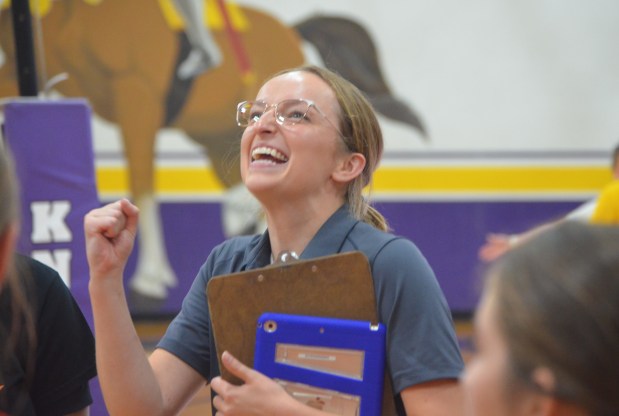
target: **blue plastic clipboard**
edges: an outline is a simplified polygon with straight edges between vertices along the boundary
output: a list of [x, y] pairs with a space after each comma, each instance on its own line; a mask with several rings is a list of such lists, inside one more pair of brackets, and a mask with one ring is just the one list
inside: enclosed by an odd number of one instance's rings
[[254, 368], [264, 374], [285, 383], [295, 383], [340, 394], [344, 397], [357, 401], [359, 416], [381, 415], [384, 376], [385, 354], [385, 328], [382, 324], [374, 325], [367, 321], [363, 321], [271, 313], [265, 313], [260, 316], [257, 327], [254, 360]]

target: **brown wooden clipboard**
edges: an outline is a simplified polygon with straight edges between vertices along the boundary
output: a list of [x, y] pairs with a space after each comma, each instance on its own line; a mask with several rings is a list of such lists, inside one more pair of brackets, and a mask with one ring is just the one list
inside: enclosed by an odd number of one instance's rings
[[[241, 380], [231, 374], [221, 363], [221, 353], [228, 351], [249, 367], [253, 367], [256, 330], [258, 319], [262, 313], [267, 312], [361, 320], [377, 323], [376, 301], [372, 277], [368, 261], [362, 252], [348, 252], [306, 260], [300, 260], [212, 278], [207, 285], [207, 297], [209, 310], [222, 378], [234, 384], [241, 384]], [[393, 396], [390, 378], [386, 376], [383, 404], [383, 414], [395, 414], [387, 409], [393, 409]]]

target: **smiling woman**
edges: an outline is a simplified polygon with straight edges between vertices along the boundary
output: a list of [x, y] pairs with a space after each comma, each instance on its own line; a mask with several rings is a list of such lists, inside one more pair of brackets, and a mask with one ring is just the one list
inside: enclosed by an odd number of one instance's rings
[[268, 266], [275, 255], [284, 251], [300, 252], [300, 260], [353, 251], [361, 251], [369, 260], [376, 294], [378, 315], [388, 332], [386, 368], [396, 394], [384, 414], [459, 415], [461, 397], [457, 381], [463, 365], [448, 307], [432, 270], [416, 246], [409, 240], [386, 232], [387, 222], [362, 195], [363, 188], [369, 185], [382, 154], [383, 140], [378, 121], [370, 104], [357, 88], [334, 73], [315, 67], [301, 67], [278, 73], [265, 82], [253, 101], [241, 103], [237, 108], [237, 122], [245, 127], [240, 146], [241, 175], [246, 186], [259, 200], [265, 213], [268, 227], [263, 234], [229, 239], [214, 248], [197, 275], [179, 313], [150, 357], [145, 357], [124, 300], [123, 271], [133, 246], [138, 218], [138, 209], [128, 201], [122, 200], [92, 211], [85, 218], [88, 257], [91, 270], [90, 290], [95, 320], [99, 375], [110, 414], [175, 414], [206, 381], [217, 394], [212, 403], [221, 414], [326, 414], [299, 403], [276, 382], [245, 366], [225, 352], [222, 361], [229, 371], [246, 382], [242, 390], [221, 379], [208, 309], [206, 290], [209, 281], [214, 277]]
[[[383, 149], [382, 134], [375, 114], [370, 105], [358, 89], [331, 72], [314, 67], [307, 67], [302, 71], [284, 71], [272, 77], [272, 81], [279, 80], [270, 89], [268, 81], [259, 93], [257, 103], [261, 103], [253, 113], [249, 111], [254, 105], [241, 103], [237, 109], [237, 120], [240, 126], [253, 127], [245, 131], [243, 138], [258, 131], [260, 138], [253, 143], [260, 143], [263, 138], [268, 138], [269, 122], [275, 120], [289, 136], [304, 137], [312, 146], [304, 146], [297, 154], [301, 155], [306, 151], [311, 153], [310, 161], [304, 166], [305, 172], [299, 176], [299, 185], [296, 189], [303, 194], [303, 198], [308, 199], [313, 196], [303, 184], [302, 178], [320, 177], [320, 168], [325, 166], [327, 178], [330, 175], [326, 157], [333, 155], [339, 157], [352, 155], [346, 168], [360, 170], [352, 173], [351, 178], [344, 178], [346, 199], [355, 217], [359, 219], [365, 218], [374, 225], [383, 230], [388, 228], [384, 218], [366, 202], [362, 195], [363, 188], [368, 185], [381, 157]], [[317, 150], [318, 144], [326, 138], [331, 149]], [[261, 118], [271, 107], [274, 108], [274, 118]], [[241, 148], [241, 170], [242, 176], [246, 166], [242, 163], [245, 151]], [[328, 126], [332, 128], [332, 132], [316, 131]], [[326, 186], [338, 183], [326, 180]], [[335, 138], [327, 139], [334, 132], [338, 134]], [[316, 155], [320, 155], [320, 164], [316, 163]], [[285, 144], [294, 147], [294, 140]], [[268, 106], [266, 102], [279, 102]], [[326, 119], [326, 124], [319, 122]], [[270, 139], [261, 142], [272, 142]]]

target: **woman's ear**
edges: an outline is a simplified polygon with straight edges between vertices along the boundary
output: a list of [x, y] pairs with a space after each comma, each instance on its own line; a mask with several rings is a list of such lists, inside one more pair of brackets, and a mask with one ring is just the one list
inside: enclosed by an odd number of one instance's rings
[[535, 384], [540, 387], [542, 392], [533, 394], [528, 403], [529, 411], [527, 414], [539, 416], [571, 416], [584, 415], [581, 410], [570, 404], [564, 402], [556, 398], [552, 393], [556, 387], [556, 380], [554, 375], [551, 370], [545, 367], [541, 367], [534, 370], [532, 375], [532, 379]]
[[347, 153], [341, 160], [337, 168], [332, 174], [332, 178], [335, 182], [342, 183], [346, 183], [350, 182], [361, 174], [366, 164], [366, 158], [360, 153]]
[[10, 224], [0, 235], [0, 284], [2, 284], [6, 275], [7, 270], [12, 258], [15, 248], [18, 232], [18, 228], [16, 224]]

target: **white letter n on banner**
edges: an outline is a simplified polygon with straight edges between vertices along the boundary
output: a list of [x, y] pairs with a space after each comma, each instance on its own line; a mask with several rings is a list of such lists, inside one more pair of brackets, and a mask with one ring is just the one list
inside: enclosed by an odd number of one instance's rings
[[55, 250], [35, 250], [31, 253], [31, 257], [39, 261], [56, 270], [66, 285], [71, 289], [71, 266], [72, 252], [68, 249], [57, 249]]

